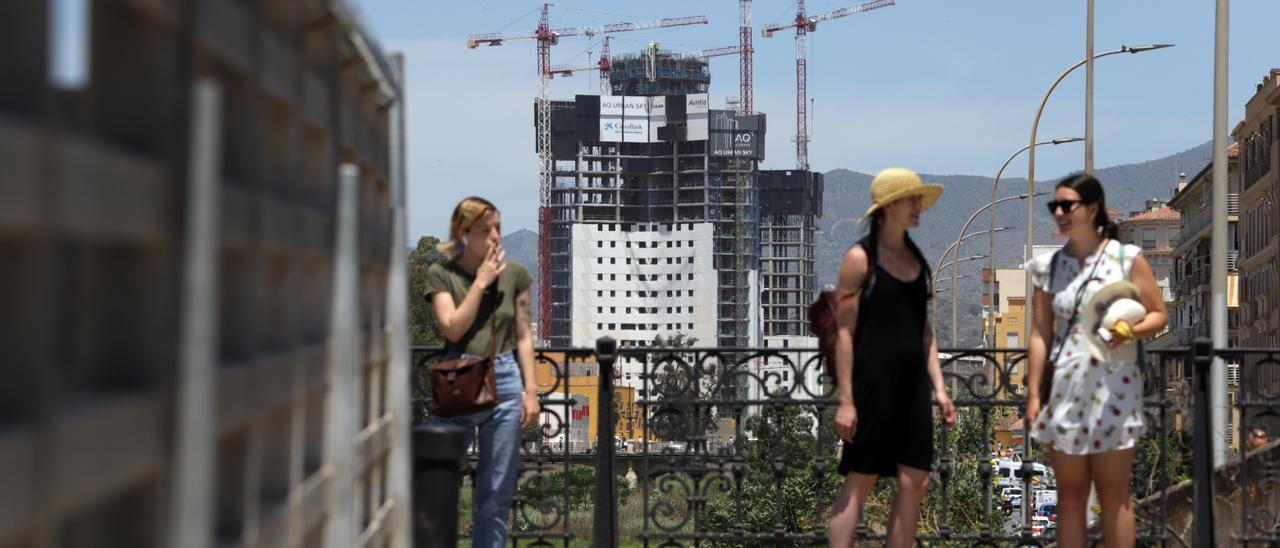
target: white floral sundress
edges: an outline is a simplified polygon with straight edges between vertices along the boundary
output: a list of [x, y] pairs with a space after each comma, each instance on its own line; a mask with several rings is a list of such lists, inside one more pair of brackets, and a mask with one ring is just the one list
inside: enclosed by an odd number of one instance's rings
[[[1082, 308], [1098, 289], [1112, 282], [1129, 279], [1129, 270], [1142, 248], [1109, 240], [1102, 250], [1086, 258], [1083, 270], [1078, 259], [1059, 252], [1054, 280], [1049, 279], [1053, 252], [1039, 256], [1025, 265], [1036, 288], [1054, 294], [1052, 302], [1055, 319], [1055, 335], [1046, 358], [1053, 356], [1059, 345], [1063, 345], [1052, 380], [1052, 394], [1048, 401], [1042, 401], [1041, 411], [1030, 433], [1032, 438], [1061, 452], [1076, 455], [1091, 454], [1133, 448], [1146, 429], [1143, 405], [1143, 378], [1136, 362], [1127, 362], [1114, 354], [1100, 361], [1092, 356], [1083, 342], [1078, 319], [1070, 334], [1066, 333], [1078, 290], [1088, 274], [1092, 272], [1080, 301]], [[1101, 261], [1094, 269], [1094, 261]]]

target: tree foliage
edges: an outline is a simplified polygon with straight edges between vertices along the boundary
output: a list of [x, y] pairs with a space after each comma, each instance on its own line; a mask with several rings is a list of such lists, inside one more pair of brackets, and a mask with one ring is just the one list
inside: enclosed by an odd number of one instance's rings
[[715, 366], [699, 363], [695, 353], [679, 351], [694, 347], [698, 339], [679, 333], [667, 337], [655, 336], [651, 346], [649, 372], [651, 379], [648, 384], [649, 398], [658, 402], [649, 406], [648, 428], [650, 433], [660, 439], [671, 441], [701, 440], [714, 424], [714, 409], [697, 403], [717, 382]]
[[431, 236], [425, 236], [420, 238], [415, 248], [410, 251], [407, 263], [409, 271], [409, 316], [411, 344], [417, 346], [438, 346], [443, 344], [443, 339], [437, 322], [430, 305], [424, 296], [427, 270], [432, 264], [446, 262], [446, 257], [436, 249], [440, 240]]

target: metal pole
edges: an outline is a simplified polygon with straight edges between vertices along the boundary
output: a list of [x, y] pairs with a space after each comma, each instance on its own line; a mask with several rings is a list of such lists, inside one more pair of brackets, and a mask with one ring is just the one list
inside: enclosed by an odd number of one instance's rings
[[418, 426], [412, 432], [413, 470], [412, 474], [413, 500], [412, 516], [413, 544], [418, 547], [441, 548], [457, 546], [459, 501], [462, 479], [461, 464], [464, 454], [464, 435], [463, 430], [431, 426]]
[[325, 428], [325, 461], [333, 471], [329, 489], [330, 511], [326, 524], [327, 546], [352, 546], [358, 537], [356, 506], [358, 494], [356, 486], [356, 456], [352, 448], [359, 430], [357, 418], [359, 400], [356, 385], [358, 377], [357, 366], [360, 344], [358, 274], [359, 253], [358, 242], [358, 193], [360, 172], [356, 164], [344, 163], [339, 166], [334, 225], [335, 229], [329, 326], [328, 357], [326, 376], [329, 398]]
[[613, 373], [616, 360], [616, 341], [609, 337], [602, 337], [596, 341], [596, 356], [598, 364], [598, 395], [597, 430], [593, 526], [592, 532], [593, 546], [602, 548], [616, 546], [618, 541], [617, 487], [614, 467], [615, 453], [613, 419], [614, 410]]
[[[1026, 197], [1026, 195], [1019, 195], [1004, 198], [997, 200], [993, 198], [992, 202], [984, 205], [973, 212], [963, 225], [957, 235], [957, 239], [944, 253], [943, 260], [945, 257], [946, 253], [954, 248], [958, 256], [959, 251], [959, 245], [961, 241], [970, 237], [983, 234], [985, 231], [968, 234], [966, 236], [965, 232], [973, 221], [981, 212], [986, 210], [1001, 202], [1016, 199], [1021, 199]], [[954, 281], [956, 273], [954, 264], [953, 262], [952, 271], [953, 282], [952, 287], [953, 292], [952, 297], [952, 336], [951, 345], [956, 346], [956, 302], [955, 291], [956, 287]], [[990, 233], [993, 235], [997, 230], [994, 224], [994, 216]], [[940, 263], [938, 269], [943, 268]]]
[[[393, 437], [399, 440], [411, 440], [412, 397], [410, 391], [412, 372], [408, 315], [409, 299], [407, 272], [407, 236], [405, 138], [404, 55], [395, 53], [392, 57], [397, 93], [390, 114], [389, 157], [392, 219], [390, 261], [385, 292], [387, 303], [386, 315], [388, 344], [388, 377], [402, 382], [387, 382], [387, 398], [393, 417]], [[412, 494], [411, 490], [412, 466], [411, 446], [399, 441], [388, 457], [388, 494], [394, 505], [395, 521], [402, 534], [393, 535], [391, 548], [410, 548], [413, 538], [408, 534], [412, 529]]]
[[[1029, 142], [1028, 177], [1028, 197], [1035, 194], [1035, 147], [1038, 125], [1044, 108], [1051, 94], [1065, 77], [1073, 71], [1091, 60], [1121, 53], [1135, 53], [1166, 46], [1146, 46], [1139, 48], [1130, 48], [1126, 46], [1119, 49], [1106, 52], [1087, 59], [1082, 60], [1071, 66], [1058, 76], [1045, 93], [1038, 107], [1034, 118]], [[1031, 276], [1025, 276], [1025, 309], [1023, 341], [1029, 340], [1033, 314], [1033, 286]], [[1034, 199], [1028, 199], [1026, 213], [1026, 233], [1025, 260], [1030, 260], [1033, 250]]]
[[[1210, 323], [1212, 340], [1215, 348], [1225, 348], [1227, 344], [1227, 275], [1225, 258], [1227, 254], [1227, 194], [1228, 98], [1228, 31], [1229, 0], [1216, 0], [1214, 76], [1211, 253], [1214, 259], [1211, 264], [1211, 304]], [[1215, 467], [1226, 462], [1226, 437], [1228, 418], [1225, 362], [1220, 358], [1214, 358], [1211, 380], [1213, 459]]]
[[1094, 0], [1087, 0], [1086, 56], [1086, 82], [1085, 105], [1085, 155], [1084, 170], [1086, 174], [1093, 175], [1094, 163], [1094, 59]]
[[187, 240], [183, 252], [182, 302], [179, 341], [180, 358], [177, 366], [173, 467], [171, 476], [173, 516], [168, 545], [202, 548], [213, 545], [215, 510], [210, 494], [214, 489], [216, 471], [217, 399], [219, 261], [221, 122], [222, 90], [213, 79], [199, 79], [193, 84], [189, 152], [186, 226]]
[[1194, 520], [1193, 545], [1197, 547], [1209, 547], [1214, 545], [1213, 494], [1213, 473], [1214, 467], [1210, 457], [1214, 449], [1210, 437], [1210, 418], [1212, 411], [1208, 404], [1211, 397], [1209, 386], [1210, 382], [1210, 373], [1214, 362], [1212, 343], [1209, 339], [1201, 337], [1193, 341], [1193, 389], [1195, 406], [1193, 424], [1193, 478]]
[[[1004, 171], [1017, 156], [1031, 148], [1030, 144], [1020, 149], [1008, 158], [998, 171], [993, 182], [990, 204], [992, 209], [989, 215], [990, 221], [988, 264], [989, 275], [987, 295], [992, 299], [989, 328], [988, 332], [989, 338], [987, 343], [989, 347], [995, 348], [995, 337], [994, 333], [995, 321], [995, 315], [999, 303], [995, 301], [995, 242], [996, 220], [994, 207], [997, 202], [996, 194], [1000, 180]], [[1084, 138], [1076, 137], [1062, 138], [1036, 143], [1036, 147], [1048, 144], [1058, 145], [1080, 141]]]

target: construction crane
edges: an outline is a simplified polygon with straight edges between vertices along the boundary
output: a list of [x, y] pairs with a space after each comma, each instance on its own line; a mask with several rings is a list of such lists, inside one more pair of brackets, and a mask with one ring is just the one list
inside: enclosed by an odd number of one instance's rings
[[552, 66], [548, 71], [547, 77], [553, 79], [557, 76], [569, 77], [579, 72], [599, 71], [601, 95], [610, 95], [609, 88], [609, 77], [611, 70], [610, 47], [609, 43], [610, 37], [605, 36], [600, 56], [594, 64], [578, 66], [564, 65]]
[[635, 22], [626, 22], [597, 26], [551, 29], [549, 22], [549, 3], [543, 3], [538, 27], [533, 32], [512, 34], [485, 34], [471, 35], [467, 41], [467, 47], [473, 49], [481, 45], [500, 46], [509, 41], [524, 40], [535, 40], [537, 45], [537, 71], [539, 86], [536, 114], [537, 141], [536, 146], [539, 158], [539, 275], [539, 339], [546, 342], [550, 337], [550, 235], [551, 212], [549, 208], [552, 165], [551, 151], [549, 86], [550, 72], [550, 48], [558, 43], [561, 37], [582, 36], [593, 37], [598, 34], [604, 34], [709, 23], [707, 16], [694, 16]]
[[739, 0], [740, 14], [740, 40], [739, 44], [740, 56], [740, 114], [753, 114], [753, 53], [751, 23], [751, 8], [752, 0]]
[[791, 23], [768, 25], [762, 29], [762, 37], [772, 37], [775, 32], [790, 28], [795, 28], [796, 68], [796, 160], [797, 170], [809, 170], [807, 151], [808, 147], [807, 114], [808, 102], [807, 98], [806, 33], [815, 31], [817, 23], [895, 5], [894, 0], [877, 0], [853, 7], [836, 10], [813, 17], [806, 16], [804, 9], [804, 0], [797, 0], [797, 10], [795, 19]]
[[[696, 57], [710, 57], [728, 55], [740, 55], [740, 113], [749, 114], [753, 112], [753, 60], [752, 31], [750, 23], [752, 0], [739, 0], [740, 14], [740, 41], [738, 45], [701, 50], [684, 54]], [[611, 70], [610, 47], [610, 37], [605, 36], [601, 56], [595, 64], [579, 66], [560, 65], [551, 67], [548, 75], [549, 79], [558, 76], [572, 76], [575, 72], [599, 71], [601, 95], [610, 95], [609, 83]]]

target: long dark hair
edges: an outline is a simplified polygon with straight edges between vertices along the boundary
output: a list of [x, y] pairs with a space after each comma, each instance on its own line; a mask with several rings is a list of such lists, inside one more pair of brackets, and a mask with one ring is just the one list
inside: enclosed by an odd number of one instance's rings
[[[872, 215], [869, 221], [868, 233], [860, 242], [868, 257], [868, 274], [864, 279], [862, 289], [864, 293], [868, 290], [877, 265], [878, 245], [878, 238], [881, 227], [885, 220], [884, 209], [877, 209]], [[907, 232], [905, 236], [905, 241], [909, 249], [919, 262], [923, 271], [921, 275], [925, 276], [927, 295], [928, 299], [933, 296], [932, 283], [932, 274], [929, 264], [918, 247]]]
[[1077, 192], [1084, 204], [1098, 204], [1098, 210], [1094, 219], [1094, 226], [1102, 237], [1116, 239], [1118, 234], [1118, 225], [1108, 216], [1105, 198], [1105, 193], [1101, 184], [1094, 176], [1086, 174], [1075, 174], [1067, 177], [1060, 181], [1055, 188], [1069, 188]]

